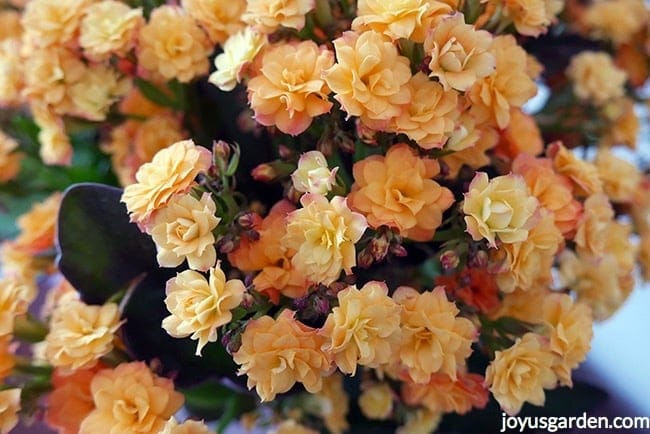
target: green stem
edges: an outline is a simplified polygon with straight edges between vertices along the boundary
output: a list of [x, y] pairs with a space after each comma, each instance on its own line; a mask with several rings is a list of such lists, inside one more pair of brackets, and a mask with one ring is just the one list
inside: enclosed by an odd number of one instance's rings
[[333, 25], [334, 20], [329, 2], [329, 0], [316, 0], [315, 11], [316, 18], [318, 22], [322, 28], [327, 29]]
[[21, 340], [32, 343], [40, 342], [44, 340], [48, 332], [47, 326], [28, 313], [27, 315], [16, 317], [14, 323], [14, 335]]
[[39, 364], [25, 357], [21, 356], [15, 356], [14, 359], [15, 364], [13, 370], [15, 374], [23, 375], [36, 376], [50, 377], [53, 371], [53, 367], [47, 364]]

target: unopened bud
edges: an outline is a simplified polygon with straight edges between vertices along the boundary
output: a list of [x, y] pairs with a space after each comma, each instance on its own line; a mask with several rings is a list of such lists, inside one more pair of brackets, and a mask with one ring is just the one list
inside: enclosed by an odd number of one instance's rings
[[374, 258], [373, 256], [368, 249], [363, 249], [357, 256], [357, 265], [362, 268], [369, 268], [374, 262]]
[[219, 252], [223, 254], [228, 254], [235, 250], [239, 244], [237, 239], [235, 239], [233, 235], [228, 234], [221, 239], [217, 244]]
[[384, 236], [380, 236], [379, 238], [373, 238], [370, 242], [368, 249], [374, 260], [378, 262], [384, 260], [388, 252], [390, 244]]
[[443, 269], [447, 271], [454, 269], [460, 264], [460, 260], [456, 252], [452, 250], [447, 250], [441, 254], [440, 258], [440, 262]]
[[392, 255], [398, 257], [406, 257], [408, 254], [408, 250], [407, 252], [406, 248], [399, 244], [395, 244], [391, 245], [390, 250], [389, 250]]
[[262, 163], [254, 168], [251, 173], [251, 175], [255, 180], [268, 183], [271, 182], [277, 178], [278, 174], [274, 167], [266, 163]]
[[487, 252], [483, 251], [484, 250], [479, 250], [470, 257], [469, 264], [472, 268], [485, 268], [488, 264], [489, 260]]
[[253, 229], [255, 225], [255, 214], [251, 212], [246, 212], [238, 217], [237, 219], [237, 223], [242, 229], [246, 230]]
[[226, 332], [222, 337], [221, 342], [226, 351], [231, 355], [239, 350], [241, 346], [241, 331], [238, 329], [234, 329]]
[[372, 129], [368, 127], [364, 124], [358, 119], [356, 123], [356, 134], [359, 139], [367, 145], [373, 146], [377, 146], [377, 131]]
[[225, 162], [230, 158], [231, 152], [231, 148], [229, 144], [224, 141], [221, 140], [213, 142], [213, 153], [215, 157]]
[[291, 158], [293, 155], [293, 150], [287, 146], [283, 144], [280, 144], [278, 148], [278, 153], [280, 157], [281, 158], [286, 160]]
[[244, 236], [250, 240], [254, 242], [259, 240], [260, 239], [260, 235], [258, 231], [251, 229], [249, 230], [244, 231]]

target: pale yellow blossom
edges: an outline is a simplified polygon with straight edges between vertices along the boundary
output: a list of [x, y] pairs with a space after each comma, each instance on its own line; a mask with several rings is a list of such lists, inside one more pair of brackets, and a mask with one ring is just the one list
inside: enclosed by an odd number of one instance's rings
[[573, 89], [575, 94], [579, 99], [591, 102], [595, 105], [600, 106], [613, 99], [623, 96], [625, 92], [624, 85], [627, 79], [627, 73], [616, 66], [611, 56], [605, 52], [587, 51], [583, 51], [571, 58], [570, 63], [566, 71], [567, 76], [573, 84]]
[[166, 423], [162, 430], [157, 434], [215, 434], [205, 423], [199, 421], [191, 420], [187, 420], [184, 422], [179, 424], [173, 416]]
[[247, 4], [246, 0], [181, 0], [182, 6], [199, 24], [207, 33], [213, 43], [218, 44], [222, 44], [231, 36], [242, 30], [245, 26], [241, 18]]
[[71, 43], [77, 36], [85, 8], [90, 4], [92, 0], [31, 0], [26, 4], [22, 19], [25, 40], [30, 44], [40, 47], [47, 47], [55, 45], [65, 45]]
[[25, 314], [30, 303], [36, 295], [34, 289], [12, 276], [0, 278], [0, 336], [5, 336], [13, 333], [14, 325], [14, 321], [17, 316]]
[[134, 47], [139, 29], [144, 23], [141, 7], [134, 9], [122, 2], [115, 0], [105, 0], [100, 2], [94, 3], [87, 7], [81, 25], [79, 43], [83, 50], [86, 57], [95, 61], [101, 61], [109, 59], [112, 54], [123, 58]]
[[272, 33], [281, 26], [301, 30], [305, 24], [305, 15], [315, 7], [315, 0], [248, 0], [246, 10], [242, 16], [242, 20], [249, 25], [254, 27], [258, 31], [267, 34]]
[[336, 180], [336, 175], [338, 168], [329, 169], [327, 161], [324, 155], [319, 151], [310, 151], [301, 155], [299, 159], [297, 169], [291, 174], [292, 183], [295, 189], [300, 192], [307, 193], [327, 194], [332, 188]]
[[0, 391], [0, 434], [9, 434], [19, 422], [19, 418], [18, 414], [21, 408], [21, 389], [15, 388], [11, 388]]
[[383, 420], [388, 419], [392, 412], [393, 408], [393, 396], [394, 394], [390, 386], [386, 383], [379, 383], [363, 389], [358, 399], [359, 406], [363, 415], [370, 419]]
[[251, 27], [246, 27], [241, 31], [230, 36], [225, 42], [223, 48], [223, 52], [216, 56], [214, 62], [216, 69], [209, 77], [208, 81], [216, 86], [223, 91], [229, 91], [233, 90], [237, 83], [241, 82], [247, 67], [267, 43], [267, 39], [265, 35], [255, 31]]

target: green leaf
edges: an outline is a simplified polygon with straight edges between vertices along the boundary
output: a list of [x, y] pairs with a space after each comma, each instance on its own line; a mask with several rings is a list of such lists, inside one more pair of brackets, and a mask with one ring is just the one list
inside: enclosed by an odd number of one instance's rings
[[218, 429], [217, 432], [222, 432], [222, 429], [234, 418], [245, 412], [255, 408], [256, 400], [252, 394], [246, 392], [242, 393], [223, 383], [213, 379], [187, 389], [181, 390], [185, 397], [185, 406], [190, 414], [196, 417], [211, 420], [219, 419], [224, 426]]
[[159, 88], [148, 81], [137, 77], [134, 81], [136, 86], [142, 93], [145, 97], [156, 104], [164, 107], [168, 107], [176, 109], [182, 109], [181, 104], [176, 99], [169, 95]]

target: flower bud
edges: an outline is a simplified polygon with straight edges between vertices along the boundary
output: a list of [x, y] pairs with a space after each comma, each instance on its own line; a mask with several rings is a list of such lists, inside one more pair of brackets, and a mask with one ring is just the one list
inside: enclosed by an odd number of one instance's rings
[[273, 181], [279, 175], [272, 165], [266, 163], [262, 163], [254, 168], [251, 173], [251, 176], [257, 181], [269, 183]]

